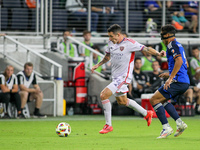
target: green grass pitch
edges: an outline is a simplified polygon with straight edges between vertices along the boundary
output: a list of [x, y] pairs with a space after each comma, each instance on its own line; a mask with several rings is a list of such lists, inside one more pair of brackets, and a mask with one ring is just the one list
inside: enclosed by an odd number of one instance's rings
[[[156, 139], [162, 129], [162, 127], [158, 119], [154, 117], [150, 127], [147, 127], [146, 122], [143, 118], [134, 116], [112, 116], [112, 122], [114, 130], [110, 133], [102, 135], [98, 133], [105, 123], [103, 115], [97, 116], [95, 115], [91, 116], [73, 115], [75, 116], [55, 117], [50, 117], [46, 119], [29, 119], [23, 120], [11, 119], [7, 120], [1, 119], [0, 122], [0, 149], [3, 150], [196, 150], [200, 149], [200, 116], [190, 117], [181, 117], [187, 123], [188, 127], [183, 134], [176, 138], [172, 135], [165, 139]], [[71, 134], [67, 137], [59, 137], [56, 135], [55, 128], [61, 122], [66, 122], [70, 124], [72, 129]], [[173, 129], [176, 130], [176, 125], [172, 118], [168, 118], [169, 122]]]

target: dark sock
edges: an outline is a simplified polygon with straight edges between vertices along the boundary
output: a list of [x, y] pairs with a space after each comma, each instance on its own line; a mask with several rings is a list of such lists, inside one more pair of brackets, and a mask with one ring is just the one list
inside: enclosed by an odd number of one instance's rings
[[153, 107], [156, 113], [158, 118], [162, 124], [163, 126], [163, 124], [167, 124], [168, 122], [165, 114], [165, 110], [162, 104], [160, 103], [157, 104], [153, 106]]
[[163, 105], [165, 109], [168, 113], [175, 121], [179, 118], [180, 118], [176, 110], [172, 104], [168, 102], [164, 103]]
[[34, 114], [38, 114], [39, 113], [39, 109], [37, 108], [35, 108]]

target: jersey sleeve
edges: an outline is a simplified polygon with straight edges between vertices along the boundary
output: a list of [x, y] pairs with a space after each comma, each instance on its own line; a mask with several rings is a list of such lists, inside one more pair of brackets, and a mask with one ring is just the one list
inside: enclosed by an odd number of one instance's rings
[[110, 48], [109, 43], [105, 48], [105, 52], [109, 54], [110, 54]]
[[144, 45], [139, 43], [139, 42], [133, 40], [133, 39], [129, 39], [127, 40], [131, 42], [130, 46], [131, 45], [130, 47], [132, 48], [130, 50], [131, 52], [143, 50], [144, 46]]
[[35, 74], [34, 75], [32, 83], [33, 85], [37, 84], [37, 80]]
[[0, 85], [4, 84], [5, 86], [5, 78], [2, 74], [0, 77]]
[[17, 80], [19, 85], [25, 84], [24, 83], [24, 77], [21, 75], [17, 75]]
[[172, 46], [171, 52], [173, 56], [173, 59], [177, 59], [176, 58], [181, 56], [181, 55], [178, 45], [174, 42], [173, 41]]
[[14, 75], [14, 80], [13, 85], [18, 85], [17, 77], [15, 76]]

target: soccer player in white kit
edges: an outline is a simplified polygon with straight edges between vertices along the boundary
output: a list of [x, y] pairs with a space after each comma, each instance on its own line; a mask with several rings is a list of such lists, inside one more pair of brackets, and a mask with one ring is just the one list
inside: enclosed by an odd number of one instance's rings
[[108, 33], [109, 39], [108, 46], [106, 50], [106, 53], [102, 61], [97, 64], [93, 66], [91, 70], [92, 72], [100, 66], [110, 60], [111, 60], [111, 65], [112, 81], [108, 86], [104, 88], [100, 95], [104, 111], [104, 115], [105, 117], [106, 123], [101, 131], [99, 131], [100, 134], [104, 134], [113, 131], [113, 129], [111, 121], [111, 104], [109, 100], [109, 97], [113, 94], [114, 94], [119, 105], [124, 105], [142, 114], [147, 121], [147, 123], [148, 127], [151, 123], [152, 118], [153, 114], [153, 111], [147, 111], [133, 100], [128, 98], [127, 97], [126, 93], [128, 92], [128, 84], [131, 82], [133, 74], [132, 75], [134, 65], [135, 51], [145, 51], [157, 56], [163, 56], [162, 52], [158, 52], [152, 48], [148, 47], [146, 47], [143, 45], [134, 40], [129, 38], [125, 38], [122, 34], [122, 32], [121, 28], [118, 24], [114, 24], [108, 28]]

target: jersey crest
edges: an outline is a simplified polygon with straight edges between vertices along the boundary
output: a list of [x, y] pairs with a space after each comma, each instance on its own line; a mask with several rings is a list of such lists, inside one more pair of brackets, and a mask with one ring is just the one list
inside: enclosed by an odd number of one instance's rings
[[120, 50], [123, 51], [124, 50], [124, 46], [120, 46]]

